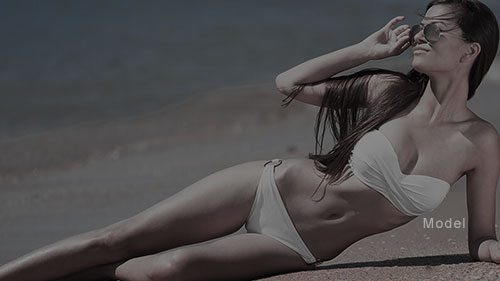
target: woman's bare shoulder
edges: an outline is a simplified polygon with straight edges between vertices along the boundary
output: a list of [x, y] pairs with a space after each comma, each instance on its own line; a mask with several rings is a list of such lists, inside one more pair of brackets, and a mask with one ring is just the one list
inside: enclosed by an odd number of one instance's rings
[[493, 124], [477, 115], [477, 114], [473, 113], [473, 116], [468, 123], [467, 129], [465, 133], [474, 145], [478, 145], [490, 138], [498, 136], [498, 132]]
[[467, 129], [463, 133], [468, 140], [472, 143], [472, 150], [469, 154], [472, 158], [470, 162], [471, 165], [476, 166], [486, 154], [487, 156], [489, 151], [492, 146], [498, 146], [500, 137], [498, 132], [494, 125], [488, 121], [476, 115], [469, 122]]

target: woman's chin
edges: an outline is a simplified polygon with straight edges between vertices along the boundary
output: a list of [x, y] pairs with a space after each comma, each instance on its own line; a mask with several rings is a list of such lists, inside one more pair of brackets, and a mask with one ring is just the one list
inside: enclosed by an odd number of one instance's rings
[[422, 62], [420, 58], [415, 58], [414, 56], [412, 63], [412, 68], [421, 73], [425, 73], [425, 67], [423, 67]]

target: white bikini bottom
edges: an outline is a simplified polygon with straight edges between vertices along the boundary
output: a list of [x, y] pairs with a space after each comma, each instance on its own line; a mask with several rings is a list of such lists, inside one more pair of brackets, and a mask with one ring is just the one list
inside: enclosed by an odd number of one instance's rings
[[[263, 172], [258, 186], [253, 204], [245, 224], [245, 227], [248, 233], [259, 233], [274, 238], [299, 254], [307, 264], [314, 265], [322, 263], [323, 261], [314, 257], [298, 233], [289, 216], [281, 197], [274, 178], [274, 168], [282, 163], [282, 159], [274, 159], [265, 163]], [[266, 165], [271, 162], [274, 165]]]

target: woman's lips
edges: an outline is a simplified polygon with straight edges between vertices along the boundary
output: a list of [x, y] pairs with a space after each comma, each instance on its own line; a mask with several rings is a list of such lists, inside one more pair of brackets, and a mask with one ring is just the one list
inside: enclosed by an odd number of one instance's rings
[[412, 52], [415, 54], [424, 53], [428, 52], [427, 51], [420, 49], [416, 49]]
[[414, 54], [416, 52], [428, 52], [428, 50], [427, 50], [421, 46], [416, 46], [413, 50]]

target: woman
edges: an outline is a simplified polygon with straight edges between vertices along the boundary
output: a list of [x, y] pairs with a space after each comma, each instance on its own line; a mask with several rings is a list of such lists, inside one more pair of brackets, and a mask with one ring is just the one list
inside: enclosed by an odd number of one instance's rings
[[[139, 214], [105, 228], [75, 236], [37, 250], [0, 268], [0, 281], [59, 280], [229, 280], [250, 279], [272, 274], [311, 269], [321, 262], [335, 257], [350, 245], [366, 236], [395, 228], [438, 206], [452, 185], [463, 175], [467, 175], [467, 194], [469, 218], [469, 247], [471, 256], [476, 260], [500, 263], [500, 246], [495, 233], [495, 191], [500, 169], [499, 136], [494, 127], [468, 109], [465, 103], [471, 98], [495, 57], [498, 44], [498, 26], [494, 15], [484, 4], [473, 0], [434, 0], [428, 6], [422, 23], [411, 28], [405, 25], [394, 28], [405, 17], [396, 17], [385, 26], [358, 44], [307, 61], [279, 75], [276, 79], [278, 89], [289, 98], [320, 106], [316, 134], [325, 108], [337, 143], [327, 154], [310, 154], [308, 159], [279, 159], [250, 162], [231, 167], [208, 176]], [[330, 78], [334, 75], [370, 60], [398, 55], [411, 46], [413, 50], [413, 69], [407, 74], [378, 69], [363, 70], [352, 75]], [[249, 232], [223, 238], [208, 244], [176, 248], [226, 235], [238, 230], [244, 224]]]

